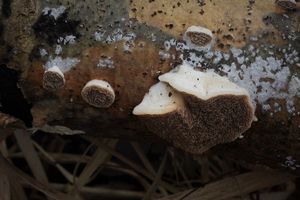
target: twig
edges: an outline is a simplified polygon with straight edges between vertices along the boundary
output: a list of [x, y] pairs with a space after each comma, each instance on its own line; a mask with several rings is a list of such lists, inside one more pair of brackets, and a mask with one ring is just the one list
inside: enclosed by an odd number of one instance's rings
[[73, 183], [73, 178], [72, 174], [65, 169], [65, 168], [55, 161], [55, 159], [43, 149], [40, 145], [33, 141], [34, 146], [51, 162], [62, 174], [70, 183]]
[[17, 129], [14, 134], [17, 141], [21, 150], [24, 154], [26, 160], [35, 178], [39, 181], [47, 185], [48, 183], [48, 179], [38, 155], [33, 146], [32, 141], [28, 133], [23, 130]]
[[106, 168], [107, 168], [121, 172], [127, 174], [131, 176], [141, 183], [141, 185], [146, 189], [144, 190], [148, 190], [150, 187], [150, 185], [146, 179], [134, 171], [130, 169], [124, 168], [124, 167], [117, 164], [117, 163], [108, 162], [103, 166]]
[[[87, 164], [83, 171], [75, 182], [77, 187], [81, 187], [87, 184], [88, 183], [91, 176], [98, 168], [106, 162], [108, 161], [111, 156], [111, 154], [107, 153], [107, 152], [100, 148], [98, 148], [96, 152], [94, 154], [91, 161], [88, 163]], [[115, 145], [117, 142], [117, 140], [111, 140], [108, 142], [108, 146], [111, 147], [115, 146]]]
[[[95, 140], [91, 141], [92, 142], [96, 142], [99, 147], [110, 153], [117, 158], [134, 169], [135, 170], [143, 175], [153, 181], [155, 177], [150, 173], [144, 169], [127, 158], [121, 154], [110, 148], [106, 145], [99, 141]], [[160, 185], [167, 189], [169, 191], [173, 193], [176, 193], [177, 189], [175, 188], [171, 185], [160, 180], [158, 183]], [[84, 137], [88, 140], [90, 140], [90, 138], [86, 137]]]
[[45, 194], [49, 197], [58, 200], [74, 200], [74, 199], [64, 194], [51, 189], [51, 188], [36, 180], [24, 173], [20, 170], [11, 164], [0, 154], [0, 172], [5, 174], [9, 174], [9, 177], [16, 180], [23, 181], [32, 187]]
[[183, 178], [186, 182], [189, 188], [192, 188], [192, 186], [184, 171], [178, 162], [176, 158], [174, 160], [175, 164], [177, 167], [179, 171], [179, 172]]
[[[75, 155], [71, 154], [61, 153], [49, 153], [48, 151], [48, 155], [53, 158], [56, 162], [63, 163], [75, 163], [77, 162], [82, 163], [86, 163], [92, 159], [92, 157], [88, 156]], [[103, 167], [108, 168], [125, 173], [133, 177], [139, 181], [143, 186], [144, 188], [148, 190], [150, 186], [150, 184], [144, 178], [134, 171], [130, 169], [125, 168], [121, 166], [116, 163], [110, 162], [108, 162], [104, 164]], [[20, 152], [10, 155], [9, 154], [9, 158], [23, 158], [23, 156], [24, 156], [22, 152]], [[44, 157], [42, 153], [40, 153], [38, 154], [42, 156], [45, 160], [45, 155]], [[46, 159], [47, 161], [50, 159]]]
[[156, 174], [155, 171], [152, 166], [150, 162], [144, 154], [144, 153], [140, 147], [138, 143], [134, 142], [131, 142], [131, 144], [135, 150], [140, 159], [148, 171], [149, 171], [154, 175]]
[[223, 200], [238, 196], [243, 196], [252, 192], [263, 189], [271, 187], [285, 183], [291, 180], [293, 177], [288, 174], [277, 171], [269, 170], [270, 171], [261, 171], [251, 172], [232, 177], [226, 178], [216, 182], [209, 184], [202, 188], [200, 188], [194, 191], [190, 190], [163, 198], [159, 200], [194, 200], [198, 199], [205, 200]]
[[22, 186], [18, 179], [14, 179], [16, 178], [14, 177], [9, 176], [9, 179], [11, 187], [11, 195], [13, 200], [26, 200], [28, 199]]
[[[119, 198], [130, 199], [140, 199], [146, 194], [142, 192], [141, 192], [125, 190], [112, 189], [103, 187], [88, 187], [84, 186], [84, 187], [79, 188], [79, 192], [83, 194], [93, 195], [105, 197], [114, 198], [121, 199]], [[69, 190], [65, 187], [68, 187], [64, 184], [51, 184], [55, 189], [64, 191], [65, 190]]]
[[[90, 161], [92, 157], [91, 156], [83, 155], [83, 156], [81, 155], [65, 153], [53, 153], [47, 152], [49, 156], [53, 158], [56, 162], [61, 163], [69, 164], [76, 163], [86, 163]], [[17, 152], [19, 153], [14, 153], [9, 155], [9, 158], [23, 158], [24, 156], [25, 155], [21, 152]], [[42, 158], [40, 159], [45, 159], [45, 155], [39, 152], [38, 155]], [[49, 160], [47, 159], [46, 159], [47, 161]]]
[[161, 178], [162, 175], [164, 171], [167, 158], [167, 152], [166, 150], [160, 166], [158, 171], [152, 184], [150, 188], [147, 192], [143, 199], [144, 200], [150, 200], [157, 187], [158, 184], [157, 184]]
[[[151, 164], [150, 162], [145, 155], [139, 144], [135, 142], [131, 142], [131, 146], [132, 145], [136, 152], [143, 164], [149, 172], [150, 171], [154, 176], [155, 174], [155, 173], [154, 169]], [[166, 190], [163, 187], [159, 187], [159, 189], [164, 196], [167, 196], [168, 194]]]
[[5, 158], [9, 157], [9, 153], [7, 147], [6, 141], [4, 140], [2, 141], [0, 141], [0, 151], [4, 157], [7, 157]]
[[10, 129], [4, 129], [6, 130], [0, 129], [1, 131], [0, 137], [0, 141], [2, 141], [6, 139], [8, 137], [12, 135], [13, 135], [13, 131]]
[[[72, 183], [75, 183], [76, 181], [77, 174], [79, 167], [81, 163], [82, 162], [78, 161], [75, 166], [74, 170], [73, 171], [73, 179]], [[82, 155], [82, 156], [86, 156], [91, 149], [91, 148], [95, 145], [91, 143], [85, 150]], [[86, 163], [92, 162], [92, 159], [88, 162]]]
[[0, 174], [0, 199], [3, 200], [10, 200], [11, 198], [10, 185], [7, 175], [3, 174]]
[[[18, 144], [21, 150], [24, 154], [26, 160], [30, 168], [36, 179], [46, 185], [49, 185], [48, 180], [48, 178], [40, 159], [32, 143], [32, 141], [29, 134], [25, 130], [17, 129], [16, 129], [14, 134]], [[47, 199], [51, 200], [52, 199], [47, 197]]]

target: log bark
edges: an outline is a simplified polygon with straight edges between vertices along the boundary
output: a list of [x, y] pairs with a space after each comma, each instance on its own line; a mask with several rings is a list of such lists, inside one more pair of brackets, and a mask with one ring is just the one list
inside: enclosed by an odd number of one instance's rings
[[[237, 72], [231, 78], [245, 75], [239, 73], [238, 69], [245, 73], [244, 67], [248, 68], [269, 70], [271, 76], [261, 76], [265, 71], [260, 71], [259, 78], [267, 84], [271, 84], [282, 77], [288, 81], [283, 80], [273, 87], [275, 93], [268, 93], [267, 100], [263, 101], [264, 95], [259, 95], [253, 100], [257, 102], [256, 115], [259, 120], [254, 123], [243, 139], [214, 148], [238, 159], [264, 164], [273, 167], [282, 167], [300, 174], [300, 107], [298, 81], [300, 76], [299, 57], [299, 15], [299, 2], [296, 10], [288, 12], [274, 4], [274, 0], [260, 1], [234, 0], [225, 3], [221, 0], [204, 1], [176, 2], [170, 0], [160, 1], [129, 0], [119, 1], [108, 0], [102, 1], [71, 1], [63, 0], [57, 1], [19, 0], [9, 1], [0, 2], [1, 8], [0, 32], [1, 36], [0, 62], [1, 67], [16, 70], [20, 74], [18, 84], [27, 102], [32, 106], [30, 110], [33, 119], [32, 124], [34, 128], [47, 129], [47, 125], [67, 127], [76, 132], [80, 131], [98, 137], [112, 137], [136, 140], [161, 141], [158, 137], [148, 131], [132, 113], [132, 109], [140, 102], [150, 86], [157, 82], [157, 77], [185, 60], [199, 68], [212, 69], [226, 75], [231, 74], [223, 69], [225, 64]], [[95, 108], [87, 104], [81, 97], [81, 90], [87, 82], [93, 79], [102, 79], [108, 81], [115, 90], [116, 100], [110, 108]], [[182, 49], [182, 36], [187, 28], [193, 25], [207, 27], [213, 31], [216, 42], [212, 57], [193, 50]], [[54, 92], [43, 89], [43, 76], [46, 65], [55, 62], [71, 67], [64, 74], [66, 82], [65, 87]], [[264, 67], [270, 66], [274, 57], [281, 62], [274, 72]], [[261, 86], [254, 85], [256, 93], [262, 93]], [[251, 65], [245, 61], [248, 57], [257, 66]], [[1, 87], [0, 95], [10, 89]], [[263, 65], [255, 57], [263, 57]], [[222, 55], [221, 61], [217, 61], [220, 51]], [[244, 57], [237, 55], [241, 49]], [[288, 70], [288, 75], [284, 75], [284, 70]], [[284, 98], [278, 98], [282, 94], [286, 94]], [[254, 81], [255, 73], [250, 76]], [[229, 53], [229, 59], [224, 58]], [[231, 64], [235, 62], [236, 68]]]

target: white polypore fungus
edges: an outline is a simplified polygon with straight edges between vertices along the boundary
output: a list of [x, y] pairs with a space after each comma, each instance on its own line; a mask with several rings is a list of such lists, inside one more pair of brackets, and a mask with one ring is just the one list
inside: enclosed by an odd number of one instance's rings
[[175, 91], [175, 90], [165, 83], [159, 82], [151, 87], [148, 92], [144, 97], [143, 101], [138, 105], [134, 108], [133, 113], [135, 115], [160, 115], [173, 112], [184, 105], [182, 96]]
[[[300, 62], [299, 53], [296, 48], [291, 44], [278, 48], [273, 45], [268, 44], [262, 45], [258, 43], [249, 45], [241, 49], [232, 47], [229, 52], [225, 53], [213, 50], [204, 52], [189, 51], [188, 46], [174, 39], [166, 40], [171, 44], [171, 48], [175, 48], [180, 53], [179, 57], [183, 63], [186, 63], [201, 70], [209, 69], [218, 73], [222, 74], [238, 85], [246, 89], [249, 93], [254, 106], [268, 104], [271, 99], [282, 104], [284, 103], [280, 100], [286, 100], [286, 106], [289, 116], [297, 114], [296, 109], [298, 97], [289, 88], [294, 85], [289, 82], [295, 83], [294, 77], [299, 79], [299, 75], [292, 69], [295, 67], [300, 67]], [[219, 65], [212, 68], [211, 64], [216, 61]], [[221, 53], [223, 58], [219, 61], [219, 53]]]
[[180, 92], [186, 93], [194, 96], [199, 98], [203, 100], [207, 100], [214, 97], [221, 95], [244, 95], [250, 97], [246, 89], [242, 88], [230, 81], [226, 77], [222, 77], [214, 72], [203, 72], [195, 70], [194, 68], [186, 64], [183, 64], [174, 69], [167, 73], [159, 76], [159, 80], [167, 83], [171, 85], [175, 89]]
[[193, 121], [190, 114], [186, 107], [184, 103], [183, 96], [168, 85], [167, 83], [159, 82], [151, 87], [148, 92], [144, 97], [141, 103], [134, 108], [133, 114], [138, 116], [145, 121], [145, 124], [148, 128], [151, 131], [167, 141], [173, 145], [184, 150], [189, 151], [184, 145], [188, 143], [189, 138], [184, 134], [192, 131], [190, 130]]
[[199, 154], [218, 144], [232, 141], [236, 139], [249, 128], [255, 118], [254, 114], [254, 110], [250, 100], [248, 92], [244, 89], [231, 82], [226, 78], [218, 75], [212, 72], [203, 72], [197, 71], [190, 66], [184, 64], [159, 77], [161, 82], [151, 87], [148, 94], [146, 94], [142, 102], [134, 109], [133, 114], [141, 116], [145, 121], [150, 131], [158, 135], [175, 146], [187, 152]]
[[115, 94], [113, 89], [109, 83], [105, 81], [101, 80], [95, 80], [97, 79], [93, 80], [92, 80], [87, 83], [82, 90], [81, 94], [84, 100], [89, 104], [95, 107], [101, 108], [105, 108], [110, 107], [113, 103], [115, 99]]
[[43, 87], [48, 90], [53, 91], [62, 88], [65, 84], [65, 80], [63, 72], [56, 66], [52, 66], [54, 67], [49, 68], [44, 72], [43, 79]]
[[200, 51], [203, 50], [208, 50], [213, 46], [214, 40], [212, 32], [210, 30], [203, 27], [197, 26], [192, 26], [188, 28], [183, 37], [183, 39], [191, 49], [195, 49]]
[[[224, 130], [224, 141], [228, 141], [232, 140], [248, 129], [253, 121], [257, 120], [254, 114], [254, 107], [252, 104], [249, 93], [246, 89], [240, 87], [226, 78], [219, 75], [213, 72], [203, 72], [195, 70], [194, 68], [186, 64], [183, 64], [163, 75], [159, 76], [159, 80], [167, 83], [177, 91], [183, 93], [187, 104], [193, 115], [203, 119], [208, 124], [215, 124], [217, 128], [222, 126], [221, 124], [224, 123], [222, 129]], [[207, 115], [205, 117], [200, 115]], [[229, 137], [226, 136], [227, 133]], [[210, 122], [214, 121], [214, 123]]]

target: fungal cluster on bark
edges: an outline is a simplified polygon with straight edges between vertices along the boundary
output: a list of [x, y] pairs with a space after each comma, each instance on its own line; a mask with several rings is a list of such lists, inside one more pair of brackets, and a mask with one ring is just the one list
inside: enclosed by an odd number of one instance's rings
[[169, 142], [174, 146], [190, 153], [199, 154], [218, 144], [229, 142], [235, 140], [250, 127], [255, 118], [254, 111], [248, 92], [244, 89], [231, 82], [226, 78], [220, 76], [213, 72], [201, 72], [196, 70], [190, 66], [184, 64], [179, 66], [167, 73], [159, 77], [160, 82], [151, 87], [141, 103], [134, 108], [133, 114], [139, 116], [145, 123], [149, 130]]
[[[88, 82], [86, 84], [83, 88], [81, 92], [81, 95], [84, 101], [93, 106], [99, 108], [106, 108], [110, 107], [113, 103], [115, 99], [115, 94], [113, 89], [109, 83], [103, 80], [99, 80], [95, 79]], [[55, 91], [61, 88], [65, 85], [65, 80], [63, 72], [57, 66], [53, 66], [45, 71], [43, 77], [43, 87], [47, 90], [51, 91]]]

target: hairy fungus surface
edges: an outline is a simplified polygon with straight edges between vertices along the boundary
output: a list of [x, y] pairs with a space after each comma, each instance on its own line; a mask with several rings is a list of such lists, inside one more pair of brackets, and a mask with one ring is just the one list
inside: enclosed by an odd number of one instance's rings
[[115, 94], [113, 89], [109, 83], [105, 81], [101, 80], [91, 80], [86, 84], [82, 90], [82, 93], [81, 93], [84, 100], [89, 104], [96, 107], [101, 108], [106, 108], [112, 105], [115, 99]]
[[45, 71], [44, 75], [43, 76], [43, 87], [48, 90], [52, 90], [53, 91], [62, 88], [65, 84], [65, 80], [64, 75], [61, 71], [57, 66], [54, 66]]
[[183, 98], [183, 96], [167, 84], [162, 82], [159, 82], [151, 87], [140, 104], [135, 107], [133, 111], [134, 115], [140, 116], [145, 123], [149, 130], [153, 132], [173, 145], [182, 149], [187, 150], [186, 148], [182, 146], [188, 143], [189, 139], [186, 135], [191, 127], [193, 122], [189, 111], [185, 105]]
[[[212, 72], [203, 72], [197, 71], [190, 66], [184, 64], [159, 77], [159, 80], [166, 83], [159, 83], [150, 88], [149, 93], [145, 95], [143, 101], [134, 109], [133, 114], [141, 116], [152, 132], [167, 140], [175, 146], [185, 151], [197, 154], [205, 151], [218, 144], [232, 141], [236, 139], [250, 127], [254, 119], [254, 110], [248, 92], [244, 89], [231, 82], [226, 78], [218, 75]], [[170, 93], [175, 95], [169, 96]]]

